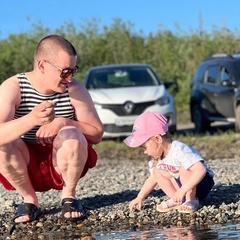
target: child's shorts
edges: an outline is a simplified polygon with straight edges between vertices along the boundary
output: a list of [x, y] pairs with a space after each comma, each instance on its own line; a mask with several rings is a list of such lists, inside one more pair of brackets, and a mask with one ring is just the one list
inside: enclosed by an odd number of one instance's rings
[[[207, 196], [210, 192], [214, 185], [214, 181], [212, 176], [208, 175], [210, 174], [208, 173], [207, 172], [205, 176], [197, 186], [196, 191], [196, 196], [201, 202], [204, 198], [208, 197]], [[174, 180], [176, 180], [176, 181], [180, 188], [182, 186], [181, 182], [179, 178], [178, 178]]]
[[[61, 175], [56, 172], [53, 166], [52, 159], [52, 152], [53, 148], [52, 144], [47, 144], [49, 145], [44, 146], [40, 144], [34, 144], [26, 143], [29, 151], [30, 157], [30, 163], [28, 167], [28, 171], [29, 177], [35, 191], [44, 192], [42, 191], [47, 191], [51, 189], [62, 190], [64, 182]], [[96, 164], [97, 160], [97, 155], [93, 148], [92, 148], [91, 144], [88, 144], [88, 158], [80, 178], [82, 178], [87, 172], [89, 168], [93, 168]], [[0, 173], [0, 181], [7, 190], [15, 190], [15, 189]]]

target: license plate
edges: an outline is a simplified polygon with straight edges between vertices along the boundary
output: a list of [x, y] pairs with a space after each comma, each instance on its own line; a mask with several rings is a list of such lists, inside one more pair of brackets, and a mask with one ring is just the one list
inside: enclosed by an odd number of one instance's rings
[[131, 125], [133, 125], [135, 120], [135, 117], [127, 117], [129, 118], [125, 117], [127, 118], [118, 118], [115, 120], [115, 124], [118, 126]]

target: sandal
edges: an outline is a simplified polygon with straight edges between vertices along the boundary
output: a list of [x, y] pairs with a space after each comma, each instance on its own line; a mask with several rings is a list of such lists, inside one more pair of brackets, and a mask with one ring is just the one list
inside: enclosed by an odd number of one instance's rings
[[[36, 206], [36, 205], [29, 203], [25, 203], [18, 205], [18, 207], [15, 215], [12, 220], [14, 224], [17, 224], [31, 222], [37, 219], [42, 213], [41, 209]], [[15, 219], [22, 216], [29, 216], [29, 220], [22, 222], [15, 222]]]
[[[187, 202], [184, 202], [180, 207], [179, 205], [178, 212], [180, 213], [184, 213], [189, 214], [194, 212], [198, 210], [199, 206], [199, 200], [197, 199], [193, 200], [191, 200]], [[181, 207], [183, 206], [184, 208]]]
[[175, 209], [179, 206], [178, 203], [175, 202], [171, 199], [166, 200], [168, 201], [162, 201], [161, 204], [157, 205], [157, 211], [162, 213], [167, 212], [168, 212]]
[[[84, 219], [86, 216], [85, 212], [81, 203], [80, 200], [75, 199], [71, 198], [65, 198], [61, 200], [62, 208], [62, 217], [66, 220], [70, 220], [75, 221]], [[81, 214], [81, 216], [80, 217], [72, 218], [73, 217], [68, 218], [63, 215], [68, 212], [80, 212]]]

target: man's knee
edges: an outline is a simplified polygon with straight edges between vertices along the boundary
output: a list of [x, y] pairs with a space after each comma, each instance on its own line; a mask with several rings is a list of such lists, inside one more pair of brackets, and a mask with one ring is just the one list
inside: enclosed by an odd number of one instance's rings
[[78, 159], [82, 161], [80, 162], [83, 163], [87, 160], [88, 152], [88, 143], [85, 137], [77, 128], [73, 127], [67, 127], [65, 128], [60, 130], [60, 131], [57, 137], [55, 138], [54, 142], [54, 146], [58, 152], [59, 149], [64, 155], [73, 156], [77, 154], [79, 156]]
[[54, 141], [54, 145], [58, 150], [64, 143], [64, 145], [68, 145], [71, 149], [75, 148], [75, 149], [79, 147], [79, 145], [83, 148], [87, 148], [87, 141], [84, 135], [75, 127], [63, 127], [59, 132]]

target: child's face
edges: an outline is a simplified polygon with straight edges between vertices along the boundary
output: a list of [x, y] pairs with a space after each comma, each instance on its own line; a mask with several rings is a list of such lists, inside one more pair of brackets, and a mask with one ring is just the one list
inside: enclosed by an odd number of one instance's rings
[[163, 153], [162, 138], [162, 137], [158, 135], [150, 138], [143, 144], [140, 146], [143, 148], [144, 152], [144, 154], [146, 154], [154, 158], [159, 158], [161, 157]]

